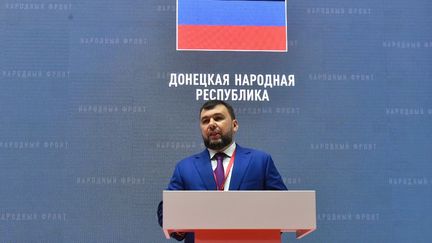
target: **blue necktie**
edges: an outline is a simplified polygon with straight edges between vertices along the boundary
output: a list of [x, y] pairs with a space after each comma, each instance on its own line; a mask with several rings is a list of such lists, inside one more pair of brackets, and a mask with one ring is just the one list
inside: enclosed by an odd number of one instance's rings
[[223, 163], [223, 158], [224, 160], [225, 154], [223, 153], [216, 153], [214, 157], [215, 157], [217, 161], [217, 165], [214, 171], [216, 177], [217, 189], [219, 190], [223, 190], [223, 184], [225, 179]]

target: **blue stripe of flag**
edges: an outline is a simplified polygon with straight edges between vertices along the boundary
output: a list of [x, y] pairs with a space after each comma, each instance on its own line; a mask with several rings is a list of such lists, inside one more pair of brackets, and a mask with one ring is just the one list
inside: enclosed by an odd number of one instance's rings
[[268, 1], [262, 0], [239, 0], [235, 1], [231, 0], [178, 0], [178, 23], [181, 25], [224, 25], [228, 26], [232, 25], [239, 26], [286, 26], [286, 18], [285, 1], [277, 0]]

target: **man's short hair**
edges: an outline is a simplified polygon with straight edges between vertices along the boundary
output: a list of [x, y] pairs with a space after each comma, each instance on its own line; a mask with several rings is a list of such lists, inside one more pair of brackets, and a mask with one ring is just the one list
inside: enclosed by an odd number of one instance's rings
[[200, 115], [203, 110], [210, 110], [214, 108], [214, 107], [218, 105], [222, 105], [226, 107], [230, 115], [233, 120], [236, 119], [233, 107], [229, 104], [223, 101], [219, 100], [211, 100], [206, 102], [201, 106], [200, 113]]

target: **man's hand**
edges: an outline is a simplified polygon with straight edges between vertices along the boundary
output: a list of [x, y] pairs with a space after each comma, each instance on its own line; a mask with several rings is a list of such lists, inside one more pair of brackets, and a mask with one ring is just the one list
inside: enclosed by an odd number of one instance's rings
[[170, 234], [171, 237], [179, 241], [181, 241], [185, 239], [185, 237], [186, 233], [182, 232], [174, 232]]
[[[157, 212], [158, 222], [161, 228], [163, 225], [163, 201], [161, 201], [158, 206]], [[170, 234], [171, 237], [179, 241], [181, 241], [185, 239], [186, 233], [184, 232], [174, 232]]]

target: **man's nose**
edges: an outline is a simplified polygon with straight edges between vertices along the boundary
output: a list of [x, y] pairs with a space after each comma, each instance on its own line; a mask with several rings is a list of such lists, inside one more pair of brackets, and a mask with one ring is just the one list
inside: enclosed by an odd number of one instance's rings
[[209, 128], [211, 129], [215, 129], [216, 127], [216, 123], [214, 119], [210, 119], [209, 124]]

